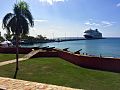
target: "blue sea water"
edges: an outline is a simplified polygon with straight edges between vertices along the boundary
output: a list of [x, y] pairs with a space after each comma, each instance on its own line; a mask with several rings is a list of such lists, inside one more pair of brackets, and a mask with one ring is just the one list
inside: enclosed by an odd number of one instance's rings
[[105, 57], [113, 57], [120, 58], [120, 38], [106, 38], [108, 39], [103, 39], [87, 40], [71, 41], [60, 42], [46, 43], [42, 44], [40, 43], [32, 45], [23, 45], [26, 46], [30, 47], [37, 46], [42, 47], [47, 46], [54, 47], [62, 49], [65, 48], [69, 48], [69, 51], [74, 52], [80, 49], [82, 49], [81, 53], [88, 53], [90, 55], [100, 56], [101, 55]]

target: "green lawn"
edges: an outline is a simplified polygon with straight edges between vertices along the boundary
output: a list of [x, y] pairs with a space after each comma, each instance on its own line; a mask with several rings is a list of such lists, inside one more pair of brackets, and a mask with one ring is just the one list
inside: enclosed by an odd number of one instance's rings
[[[71, 87], [76, 88], [81, 88], [87, 90], [119, 90], [120, 88], [120, 74], [118, 73], [114, 73], [110, 72], [100, 71], [88, 69], [82, 68], [78, 66], [72, 64], [59, 58], [34, 58], [36, 59], [31, 59], [27, 61], [20, 62], [20, 69], [17, 78], [25, 80], [34, 81], [42, 83], [54, 84], [59, 85]], [[0, 76], [9, 77], [11, 77], [12, 79], [15, 69], [15, 64], [8, 64], [10, 65], [1, 66], [0, 69]]]
[[[16, 58], [16, 55], [14, 54], [6, 54], [0, 53], [0, 62], [1, 62], [14, 59]], [[23, 54], [19, 54], [19, 57], [23, 57], [25, 55]]]

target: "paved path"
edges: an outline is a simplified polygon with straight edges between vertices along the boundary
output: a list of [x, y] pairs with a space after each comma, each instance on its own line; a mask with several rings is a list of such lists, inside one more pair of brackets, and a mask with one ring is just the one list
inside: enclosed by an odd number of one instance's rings
[[32, 57], [34, 55], [40, 52], [42, 50], [34, 50], [32, 51], [23, 57], [23, 58], [27, 58], [28, 59]]
[[78, 89], [66, 87], [54, 85], [40, 83], [27, 81], [15, 79], [8, 78], [0, 77], [0, 90], [84, 90], [82, 89]]
[[[36, 54], [41, 50], [36, 50], [32, 51], [26, 55], [22, 58], [19, 58], [19, 61], [23, 61], [28, 59], [32, 57], [32, 56]], [[0, 66], [2, 66], [8, 64], [15, 63], [16, 61], [16, 59], [11, 60], [2, 62], [0, 62]]]

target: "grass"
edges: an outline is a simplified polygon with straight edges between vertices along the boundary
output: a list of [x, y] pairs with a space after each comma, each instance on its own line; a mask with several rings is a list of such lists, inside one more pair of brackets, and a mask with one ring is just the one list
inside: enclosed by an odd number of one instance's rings
[[[17, 78], [25, 80], [34, 81], [42, 83], [54, 84], [59, 85], [71, 87], [76, 88], [81, 88], [87, 90], [119, 90], [120, 88], [120, 74], [118, 73], [114, 73], [110, 72], [100, 71], [88, 69], [83, 68], [72, 64], [62, 59], [58, 58], [35, 58], [26, 61], [20, 62], [20, 69]], [[8, 77], [12, 78], [14, 74], [15, 68], [15, 64], [8, 64], [10, 65], [1, 66], [0, 69], [0, 76], [7, 77]]]
[[[16, 54], [6, 54], [0, 53], [0, 62], [1, 62], [14, 59], [16, 58]], [[23, 54], [19, 54], [19, 57], [23, 57], [25, 55]]]

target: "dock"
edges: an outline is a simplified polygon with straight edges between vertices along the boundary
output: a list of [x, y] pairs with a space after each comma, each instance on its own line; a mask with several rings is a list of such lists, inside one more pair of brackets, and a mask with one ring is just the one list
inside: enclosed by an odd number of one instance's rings
[[72, 41], [83, 40], [87, 40], [84, 38], [65, 38], [61, 39], [63, 38], [57, 38], [59, 39], [55, 39], [54, 42], [61, 42], [68, 41]]

